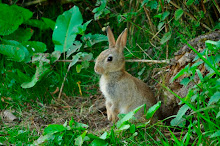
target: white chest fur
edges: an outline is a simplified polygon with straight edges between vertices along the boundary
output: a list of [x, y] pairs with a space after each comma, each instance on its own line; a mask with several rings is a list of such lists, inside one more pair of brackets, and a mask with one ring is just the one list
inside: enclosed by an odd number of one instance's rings
[[102, 75], [100, 79], [99, 85], [100, 83], [100, 89], [103, 94], [105, 97], [106, 98], [111, 98], [108, 96], [110, 96], [107, 91], [107, 82], [105, 78], [106, 77]]

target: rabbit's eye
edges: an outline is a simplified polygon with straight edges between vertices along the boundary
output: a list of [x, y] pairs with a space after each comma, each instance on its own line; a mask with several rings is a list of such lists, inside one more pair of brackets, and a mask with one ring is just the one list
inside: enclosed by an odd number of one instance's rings
[[112, 61], [113, 57], [111, 56], [110, 55], [107, 59], [107, 61]]

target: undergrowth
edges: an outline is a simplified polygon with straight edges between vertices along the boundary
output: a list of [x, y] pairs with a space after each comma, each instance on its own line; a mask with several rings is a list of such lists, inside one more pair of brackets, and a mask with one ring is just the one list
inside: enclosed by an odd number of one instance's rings
[[[162, 60], [172, 58], [174, 52], [187, 42], [181, 42], [183, 36], [187, 41], [199, 35], [219, 28], [219, 6], [217, 0], [209, 1], [189, 0], [185, 1], [179, 0], [175, 1], [155, 0], [131, 1], [100, 0], [94, 1], [86, 0], [82, 2], [78, 1], [69, 3], [61, 1], [60, 3], [48, 2], [43, 5], [13, 1], [4, 3], [0, 2], [0, 82], [0, 108], [2, 112], [6, 109], [12, 109], [20, 112], [29, 105], [35, 105], [36, 103], [49, 104], [54, 100], [67, 96], [81, 96], [86, 97], [97, 94], [98, 82], [98, 77], [93, 70], [94, 64], [90, 63], [102, 50], [106, 49], [106, 43], [107, 39], [102, 30], [109, 25], [117, 36], [126, 26], [129, 31], [128, 45], [125, 50], [126, 59], [139, 59]], [[181, 81], [182, 85], [186, 86], [191, 82], [195, 82], [195, 74], [199, 79], [199, 83], [195, 85], [181, 101], [181, 107], [172, 120], [170, 125], [166, 125], [159, 121], [153, 125], [148, 122], [144, 123], [137, 123], [131, 122], [135, 110], [126, 115], [122, 115], [120, 120], [107, 131], [100, 134], [88, 132], [88, 125], [76, 122], [73, 116], [70, 121], [66, 121], [63, 125], [53, 124], [39, 130], [14, 125], [10, 126], [1, 119], [0, 144], [11, 145], [11, 144], [22, 145], [34, 144], [53, 145], [147, 145], [219, 145], [220, 135], [219, 120], [220, 116], [219, 105], [220, 92], [219, 67], [219, 58], [220, 42], [206, 41], [206, 48], [202, 53], [198, 53], [195, 49], [191, 47], [198, 55], [195, 65], [186, 67], [177, 74], [174, 80], [184, 74], [188, 76]], [[150, 83], [152, 69], [159, 69], [163, 65], [151, 64], [127, 63], [128, 71]], [[210, 72], [204, 76], [197, 68], [202, 62]], [[157, 110], [154, 106], [153, 113]], [[172, 93], [178, 98], [178, 94]], [[64, 63], [63, 60], [70, 60]]]

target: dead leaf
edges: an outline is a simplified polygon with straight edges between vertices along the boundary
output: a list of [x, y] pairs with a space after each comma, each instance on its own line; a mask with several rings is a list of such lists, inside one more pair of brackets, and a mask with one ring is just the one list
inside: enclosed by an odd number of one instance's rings
[[3, 113], [4, 117], [10, 122], [12, 122], [16, 120], [18, 118], [12, 114], [9, 110], [5, 110]]

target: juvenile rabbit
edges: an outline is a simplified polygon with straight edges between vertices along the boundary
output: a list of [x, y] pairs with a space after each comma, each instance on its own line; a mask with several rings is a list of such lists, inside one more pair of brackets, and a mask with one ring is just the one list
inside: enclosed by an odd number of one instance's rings
[[[156, 100], [150, 88], [142, 81], [132, 76], [132, 75], [125, 71], [125, 60], [123, 50], [126, 45], [127, 37], [127, 28], [120, 34], [116, 42], [110, 27], [107, 27], [107, 35], [109, 43], [109, 49], [103, 51], [97, 58], [94, 69], [96, 73], [101, 74], [100, 83], [100, 89], [104, 95], [106, 100], [106, 104], [107, 114], [108, 120], [115, 122], [117, 121], [117, 115], [120, 113], [127, 113], [139, 106], [143, 104], [146, 104], [147, 109], [156, 103]], [[135, 115], [138, 119], [143, 115], [144, 109], [142, 109]]]

